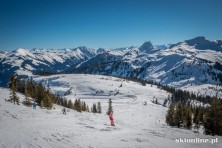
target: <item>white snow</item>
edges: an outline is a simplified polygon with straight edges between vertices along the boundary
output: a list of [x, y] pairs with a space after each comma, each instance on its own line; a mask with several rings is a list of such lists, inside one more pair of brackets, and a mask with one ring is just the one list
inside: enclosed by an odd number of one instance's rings
[[[179, 147], [199, 147], [203, 148], [214, 147], [222, 147], [222, 137], [205, 135], [201, 133], [196, 133], [192, 130], [180, 129], [165, 125], [165, 115], [168, 108], [151, 103], [155, 96], [161, 103], [169, 94], [155, 86], [148, 85], [144, 86], [140, 84], [113, 77], [93, 75], [72, 75], [57, 75], [45, 77], [34, 77], [35, 81], [45, 80], [46, 83], [48, 80], [52, 91], [56, 91], [61, 90], [65, 91], [71, 89], [72, 93], [66, 97], [73, 100], [77, 98], [84, 100], [88, 104], [96, 103], [100, 101], [102, 105], [102, 114], [85, 113], [81, 113], [71, 110], [65, 115], [62, 114], [62, 107], [55, 105], [55, 109], [49, 110], [37, 108], [37, 110], [21, 105], [14, 105], [3, 100], [9, 98], [9, 90], [4, 88], [0, 88], [1, 99], [0, 100], [0, 147], [3, 148], [62, 148], [80, 147], [87, 148], [91, 147], [112, 148], [117, 148], [128, 147], [133, 148], [140, 147], [144, 148], [151, 147], [168, 147], [166, 148]], [[218, 143], [214, 144], [204, 143], [176, 143], [175, 138], [218, 138]], [[106, 113], [109, 97], [113, 100], [115, 127], [110, 126], [109, 119]], [[143, 100], [147, 100], [147, 106], [143, 105]], [[23, 95], [19, 95], [21, 99]]]
[[217, 97], [222, 98], [222, 86], [218, 85], [214, 86], [216, 85], [209, 84], [195, 85], [196, 84], [190, 85], [190, 84], [188, 85], [181, 88], [181, 89], [190, 91], [191, 92], [196, 93], [198, 95], [206, 96], [210, 96], [212, 97], [217, 95]]
[[34, 54], [29, 51], [30, 50], [20, 48], [16, 50], [16, 54], [14, 55], [19, 56], [28, 57], [26, 56], [33, 58], [33, 59], [37, 58], [33, 55]]

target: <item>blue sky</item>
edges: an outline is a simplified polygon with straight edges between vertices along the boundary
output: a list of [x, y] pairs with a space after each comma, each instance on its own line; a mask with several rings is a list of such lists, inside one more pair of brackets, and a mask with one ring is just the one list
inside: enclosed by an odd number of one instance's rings
[[138, 0], [0, 0], [0, 50], [14, 50], [18, 48], [72, 48], [84, 45], [88, 47], [96, 48], [101, 47], [113, 48], [122, 47], [127, 47], [133, 45], [139, 46], [146, 41], [150, 41], [154, 44], [161, 44], [174, 43], [199, 36], [205, 36], [208, 40], [222, 39], [222, 10], [221, 8], [222, 4], [221, 0]]

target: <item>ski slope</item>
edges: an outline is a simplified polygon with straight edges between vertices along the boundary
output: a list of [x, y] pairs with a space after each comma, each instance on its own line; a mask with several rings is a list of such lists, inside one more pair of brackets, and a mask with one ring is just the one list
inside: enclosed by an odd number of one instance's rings
[[[149, 85], [143, 86], [139, 83], [128, 81], [114, 77], [95, 75], [79, 75], [71, 74], [69, 75], [56, 75], [44, 77], [35, 76], [34, 81], [42, 81], [46, 84], [49, 83], [52, 92], [59, 93], [63, 95], [67, 90], [71, 90], [71, 94], [64, 96], [68, 99], [74, 99], [79, 98], [85, 101], [91, 107], [92, 103], [96, 103], [100, 100], [102, 107], [102, 114], [84, 113], [79, 113], [73, 110], [68, 110], [67, 115], [63, 115], [61, 106], [55, 105], [55, 109], [49, 110], [37, 108], [36, 110], [22, 105], [14, 105], [4, 100], [9, 98], [9, 90], [4, 88], [0, 88], [1, 99], [0, 100], [0, 148], [66, 148], [77, 147], [90, 148], [94, 147], [105, 148], [120, 148], [124, 147], [135, 148], [140, 147], [144, 148], [151, 147], [165, 147], [169, 148], [176, 147], [202, 147], [222, 147], [222, 138], [218, 136], [211, 136], [200, 133], [196, 133], [192, 130], [181, 129], [170, 127], [165, 124], [165, 117], [167, 108], [160, 105], [154, 104], [150, 101], [157, 98], [161, 104], [164, 99], [168, 97], [168, 93], [153, 86]], [[218, 143], [213, 144], [207, 143], [176, 143], [175, 138], [218, 138]], [[110, 123], [108, 116], [106, 114], [109, 98], [113, 100], [114, 117], [115, 127], [109, 125]], [[147, 100], [147, 106], [143, 105], [143, 100]], [[19, 98], [25, 98], [20, 93]]]

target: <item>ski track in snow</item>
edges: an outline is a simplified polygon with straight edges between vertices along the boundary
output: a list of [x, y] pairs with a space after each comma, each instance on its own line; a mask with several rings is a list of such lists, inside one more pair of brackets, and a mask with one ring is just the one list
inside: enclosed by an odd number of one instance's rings
[[[221, 147], [222, 138], [214, 135], [214, 137], [200, 133], [196, 133], [192, 130], [180, 129], [165, 125], [165, 117], [167, 108], [160, 105], [153, 104], [151, 101], [156, 98], [161, 103], [170, 94], [151, 85], [143, 86], [135, 82], [131, 82], [114, 77], [87, 75], [56, 75], [45, 77], [35, 77], [34, 81], [46, 80], [51, 86], [51, 91], [58, 91], [65, 92], [71, 88], [72, 93], [66, 96], [69, 99], [79, 98], [85, 101], [91, 107], [92, 103], [96, 103], [100, 100], [102, 107], [102, 114], [84, 113], [79, 113], [73, 110], [68, 110], [67, 115], [63, 115], [61, 106], [55, 105], [55, 109], [49, 110], [37, 108], [36, 110], [22, 105], [14, 105], [4, 100], [9, 98], [9, 90], [4, 88], [0, 88], [1, 99], [0, 100], [0, 148], [68, 148], [75, 147], [92, 148], [97, 147], [101, 148], [126, 147], [135, 148], [140, 147], [144, 148], [151, 147], [195, 147]], [[175, 138], [218, 138], [219, 143], [215, 144], [197, 143], [176, 143]], [[110, 122], [106, 113], [109, 98], [112, 98], [113, 103], [115, 127], [110, 126]], [[147, 100], [147, 105], [143, 106], [143, 99]], [[20, 99], [25, 98], [20, 93], [19, 95]]]

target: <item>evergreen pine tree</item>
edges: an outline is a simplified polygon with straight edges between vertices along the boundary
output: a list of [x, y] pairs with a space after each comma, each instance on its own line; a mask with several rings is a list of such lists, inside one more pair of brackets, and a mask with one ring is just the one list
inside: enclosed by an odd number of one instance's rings
[[65, 102], [65, 98], [63, 98], [59, 96], [59, 98], [61, 106], [62, 106], [66, 107], [64, 106]]
[[[28, 78], [27, 85], [27, 90], [30, 95], [32, 98], [36, 98], [36, 97], [38, 93], [35, 87], [36, 87], [33, 81], [33, 80], [32, 76], [29, 80]], [[37, 100], [40, 102], [38, 102], [40, 105], [41, 100]]]
[[86, 103], [83, 101], [82, 102], [82, 111], [87, 111]]
[[199, 116], [198, 116], [200, 124], [203, 125], [204, 121], [204, 115], [205, 113], [204, 112], [205, 108], [204, 107], [200, 107], [199, 110]]
[[21, 79], [17, 79], [16, 82], [16, 88], [17, 92], [19, 92], [24, 94], [25, 92], [25, 81]]
[[73, 104], [71, 100], [71, 98], [68, 102], [67, 107], [71, 109], [72, 107], [73, 109]]
[[184, 103], [179, 103], [181, 107], [181, 120], [180, 124], [184, 127], [186, 127], [187, 123], [187, 116], [188, 108], [186, 104]]
[[97, 109], [98, 113], [101, 114], [102, 112], [101, 104], [102, 103], [98, 102]]
[[222, 105], [220, 100], [215, 98], [211, 104], [211, 105], [208, 109], [206, 113], [205, 118], [204, 126], [205, 132], [206, 134], [210, 134], [214, 136], [214, 135], [218, 135], [222, 136]]
[[44, 108], [45, 106], [47, 109], [51, 109], [53, 106], [51, 98], [47, 95], [46, 95], [42, 101], [43, 101]]
[[174, 118], [175, 124], [179, 129], [181, 126], [181, 122], [183, 121], [182, 118], [182, 108], [181, 104], [179, 104], [176, 106], [176, 110]]
[[[31, 89], [32, 93], [31, 91], [32, 95], [30, 95], [34, 98], [36, 98], [36, 102], [39, 104], [41, 104], [41, 101], [45, 98], [46, 94], [45, 90], [41, 82], [39, 83], [38, 84], [36, 88], [36, 90], [37, 92], [35, 96], [34, 90], [34, 86], [29, 85], [31, 86]], [[32, 83], [31, 80], [30, 83]], [[44, 107], [43, 105], [42, 107]]]
[[108, 104], [108, 108], [107, 115], [108, 115], [112, 112], [113, 112], [112, 104], [112, 100], [110, 98]]
[[28, 101], [28, 97], [30, 97], [27, 90], [27, 87], [25, 87], [25, 91], [24, 96], [25, 94], [25, 100]]
[[25, 101], [24, 99], [23, 104], [29, 107], [32, 106], [32, 103], [28, 97], [30, 97], [29, 93], [28, 95], [27, 87], [25, 85], [25, 92], [24, 93], [25, 97]]
[[80, 112], [82, 111], [82, 104], [80, 99], [78, 99], [78, 106], [77, 111]]
[[79, 112], [83, 111], [82, 110], [81, 103], [80, 99], [76, 99], [74, 105], [74, 110], [78, 111]]
[[74, 104], [74, 110], [77, 110], [78, 106], [78, 102], [76, 98]]
[[97, 107], [95, 103], [93, 103], [92, 110], [93, 113], [97, 113], [98, 111], [97, 112]]
[[15, 106], [16, 103], [19, 104], [19, 98], [16, 93], [15, 79], [15, 77], [13, 77], [10, 81], [10, 98], [11, 102], [13, 102]]
[[187, 106], [186, 107], [186, 114], [185, 119], [186, 123], [185, 121], [185, 127], [189, 129], [192, 127], [192, 115], [191, 108]]
[[63, 105], [66, 109], [68, 106], [68, 101], [65, 97], [63, 100]]
[[166, 119], [166, 123], [171, 126], [174, 126], [175, 125], [174, 120], [175, 109], [175, 105], [172, 103], [171, 103], [167, 112]]
[[200, 127], [200, 123], [199, 118], [200, 120], [199, 115], [200, 117], [199, 112], [200, 109], [199, 108], [195, 108], [194, 110], [194, 114], [193, 118], [194, 128], [197, 129], [197, 133]]

